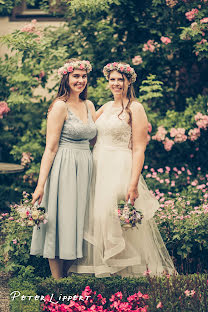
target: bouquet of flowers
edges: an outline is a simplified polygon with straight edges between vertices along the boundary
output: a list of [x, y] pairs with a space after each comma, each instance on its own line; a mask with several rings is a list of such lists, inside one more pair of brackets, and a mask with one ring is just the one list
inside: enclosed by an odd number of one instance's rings
[[47, 214], [44, 207], [40, 207], [36, 201], [35, 205], [32, 205], [31, 200], [28, 199], [29, 194], [28, 194], [25, 192], [23, 192], [23, 200], [21, 204], [17, 205], [16, 206], [16, 210], [19, 215], [20, 219], [20, 222], [22, 226], [35, 226], [35, 224], [39, 230], [40, 226], [39, 226], [41, 222], [45, 224], [48, 222], [47, 219]]
[[122, 200], [121, 200], [118, 205], [117, 214], [120, 220], [120, 223], [123, 228], [132, 228], [136, 226], [142, 222], [143, 216], [142, 212], [138, 211], [134, 208], [130, 202], [131, 201], [126, 202]]

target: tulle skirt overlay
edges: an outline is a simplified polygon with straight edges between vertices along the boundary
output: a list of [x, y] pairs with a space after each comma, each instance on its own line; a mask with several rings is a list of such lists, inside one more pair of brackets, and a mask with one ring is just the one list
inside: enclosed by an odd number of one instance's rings
[[117, 207], [120, 200], [124, 200], [127, 193], [131, 176], [132, 162], [132, 151], [127, 148], [122, 147], [104, 146], [97, 143], [93, 153], [93, 171], [89, 206], [85, 215], [84, 235], [83, 258], [76, 261], [70, 269], [70, 271], [80, 273], [93, 273], [98, 277], [105, 277], [114, 274], [118, 274], [122, 276], [140, 276], [148, 269], [153, 274], [159, 275], [165, 272], [171, 274], [175, 271], [173, 263], [165, 246], [153, 217], [159, 206], [158, 202], [148, 189], [146, 184], [142, 176], [140, 176], [138, 187], [139, 196], [135, 203], [135, 208], [143, 213], [144, 217], [141, 224], [134, 228], [124, 229], [120, 226], [120, 221], [116, 213]]

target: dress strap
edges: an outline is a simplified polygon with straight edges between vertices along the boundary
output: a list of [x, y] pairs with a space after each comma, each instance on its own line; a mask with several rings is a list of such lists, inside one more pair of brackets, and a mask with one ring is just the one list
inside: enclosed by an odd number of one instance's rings
[[91, 119], [92, 118], [91, 111], [88, 106], [87, 101], [87, 100], [84, 101], [87, 111], [87, 115], [89, 118], [89, 115]]

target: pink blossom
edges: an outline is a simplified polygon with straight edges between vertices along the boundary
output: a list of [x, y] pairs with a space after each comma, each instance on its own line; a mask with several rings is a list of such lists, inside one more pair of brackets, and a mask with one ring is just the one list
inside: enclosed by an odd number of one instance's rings
[[68, 72], [72, 72], [73, 71], [73, 67], [71, 66], [70, 66], [67, 68]]
[[196, 29], [198, 25], [196, 22], [193, 22], [191, 25], [192, 30], [193, 29]]
[[150, 134], [152, 130], [152, 126], [150, 122], [148, 122], [148, 131]]
[[164, 172], [163, 168], [160, 168], [157, 170], [159, 173], [163, 173]]
[[22, 166], [26, 166], [28, 164], [33, 160], [35, 159], [32, 157], [30, 152], [24, 152], [22, 153], [21, 164]]
[[153, 40], [148, 40], [147, 43], [144, 44], [143, 49], [144, 53], [146, 51], [154, 52], [155, 48], [159, 46], [158, 43]]
[[170, 43], [171, 43], [171, 39], [167, 37], [162, 36], [161, 38], [160, 38], [162, 42], [166, 45]]
[[165, 138], [164, 142], [163, 142], [165, 150], [168, 151], [170, 151], [171, 150], [173, 145], [174, 145], [174, 141], [167, 138]]
[[208, 115], [204, 115], [200, 113], [197, 113], [195, 116], [195, 120], [198, 127], [199, 128], [205, 129], [206, 130], [208, 126]]
[[1, 101], [0, 104], [0, 119], [2, 119], [4, 114], [7, 114], [10, 110], [10, 108], [9, 108], [7, 103], [5, 101]]
[[174, 142], [180, 143], [186, 141], [187, 137], [185, 134], [185, 129], [183, 128], [171, 128], [170, 132], [170, 136], [173, 137], [174, 137]]
[[159, 126], [155, 135], [153, 136], [152, 137], [153, 140], [156, 140], [160, 142], [165, 140], [165, 135], [167, 134], [167, 130], [162, 126]]
[[80, 64], [80, 69], [84, 69], [84, 65], [82, 64]]
[[17, 244], [17, 240], [15, 239], [11, 241], [14, 243], [12, 244]]
[[192, 186], [196, 186], [198, 183], [199, 182], [195, 179], [191, 184]]
[[11, 221], [15, 219], [13, 217], [9, 217], [9, 218], [7, 219]]
[[175, 6], [178, 2], [178, 0], [166, 0], [166, 5], [170, 7], [171, 8]]
[[201, 44], [207, 43], [207, 40], [205, 39], [203, 39], [199, 42], [196, 43], [199, 45], [203, 45]]
[[189, 139], [192, 141], [194, 141], [198, 139], [200, 135], [200, 128], [193, 128], [195, 129], [190, 129], [188, 133]]
[[148, 165], [146, 165], [145, 164], [144, 169], [148, 169]]
[[140, 55], [136, 55], [138, 56], [135, 56], [132, 60], [133, 65], [139, 65], [143, 63], [142, 57]]
[[143, 275], [146, 276], [150, 274], [151, 272], [151, 271], [147, 269], [148, 270], [144, 271]]
[[200, 20], [201, 25], [203, 23], [208, 23], [208, 17], [206, 17]]
[[190, 290], [192, 291], [186, 290], [184, 292], [187, 297], [192, 297], [196, 294], [195, 290]]
[[156, 307], [158, 308], [156, 309], [161, 308], [163, 307], [162, 302], [159, 302]]
[[190, 21], [194, 20], [196, 15], [198, 14], [199, 10], [197, 9], [192, 9], [192, 10], [185, 13], [186, 18]]
[[67, 73], [67, 71], [65, 70], [63, 70], [63, 74], [66, 75]]

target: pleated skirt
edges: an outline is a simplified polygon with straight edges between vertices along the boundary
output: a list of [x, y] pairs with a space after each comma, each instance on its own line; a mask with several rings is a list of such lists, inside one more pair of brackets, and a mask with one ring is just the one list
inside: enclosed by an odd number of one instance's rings
[[92, 155], [89, 146], [89, 142], [83, 141], [76, 142], [78, 143], [65, 142], [60, 145], [56, 155], [50, 172], [45, 185], [44, 194], [41, 206], [45, 208], [48, 215], [48, 223], [45, 224], [41, 223], [39, 229], [35, 226], [33, 230], [30, 255], [40, 255], [46, 258], [53, 259], [57, 257], [60, 259], [71, 260], [83, 257], [83, 237], [85, 213], [89, 200], [89, 194], [92, 172]]

